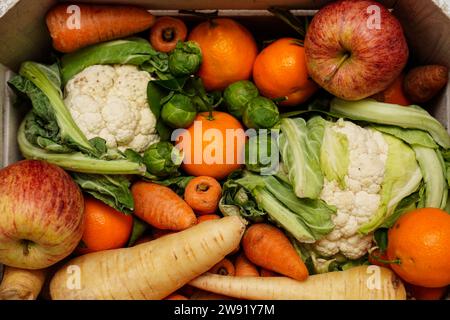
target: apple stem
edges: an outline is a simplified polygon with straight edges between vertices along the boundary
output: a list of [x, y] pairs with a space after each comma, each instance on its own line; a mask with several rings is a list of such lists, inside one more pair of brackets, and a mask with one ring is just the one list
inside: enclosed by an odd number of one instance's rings
[[32, 241], [28, 240], [22, 240], [23, 250], [23, 255], [26, 256], [29, 254], [31, 243], [32, 245]]
[[335, 67], [329, 75], [325, 77], [325, 81], [327, 82], [331, 80], [337, 72], [341, 66], [349, 57], [350, 56], [349, 53], [345, 53], [341, 58]]

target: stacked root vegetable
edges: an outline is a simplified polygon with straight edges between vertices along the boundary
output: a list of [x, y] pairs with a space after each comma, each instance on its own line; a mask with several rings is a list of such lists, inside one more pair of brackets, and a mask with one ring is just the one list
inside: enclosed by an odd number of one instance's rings
[[[363, 38], [324, 45], [323, 27], [332, 33], [352, 28], [368, 16], [360, 9], [375, 4], [367, 0], [335, 2], [321, 9], [310, 24], [280, 9], [270, 9], [300, 34], [275, 40], [260, 50], [251, 32], [235, 20], [189, 11], [205, 20], [190, 30], [179, 17], [155, 17], [145, 9], [127, 6], [76, 5], [80, 13], [73, 17], [68, 4], [59, 4], [47, 13], [46, 20], [54, 48], [64, 55], [51, 66], [26, 61], [10, 84], [17, 92], [27, 95], [33, 106], [18, 130], [18, 144], [25, 159], [0, 170], [0, 261], [5, 267], [0, 289], [0, 299], [165, 299], [169, 300], [238, 299], [406, 299], [407, 291], [416, 299], [441, 299], [450, 283], [450, 215], [443, 210], [447, 206], [447, 176], [434, 194], [423, 185], [435, 187], [439, 169], [422, 175], [414, 159], [416, 174], [422, 184], [404, 196], [409, 201], [395, 203], [401, 212], [393, 211], [381, 221], [362, 257], [337, 264], [335, 256], [327, 260], [302, 253], [302, 239], [310, 245], [332, 231], [336, 209], [320, 199], [305, 197], [296, 169], [280, 170], [268, 179], [252, 174], [261, 172], [262, 165], [248, 162], [251, 137], [244, 135], [244, 129], [284, 129], [282, 118], [300, 115], [310, 106], [318, 106], [332, 94], [365, 116], [349, 115], [350, 119], [378, 123], [363, 105], [354, 105], [349, 101], [369, 98], [369, 109], [391, 106], [393, 111], [409, 117], [409, 111], [398, 111], [400, 107], [432, 100], [447, 83], [448, 68], [441, 66], [423, 66], [404, 71], [409, 52], [399, 22], [383, 7], [383, 21], [392, 32], [359, 34]], [[415, 145], [419, 137], [444, 155], [446, 167], [450, 169], [450, 138], [427, 112], [412, 108], [431, 124], [428, 133], [398, 134], [407, 144]], [[284, 155], [283, 163], [311, 170], [309, 160], [299, 164], [295, 155]], [[396, 128], [420, 129], [410, 121], [386, 123]], [[369, 55], [363, 45], [372, 45], [382, 51], [377, 55]], [[332, 19], [351, 10], [358, 19]], [[264, 191], [280, 206], [270, 210]], [[213, 145], [213, 131], [225, 139]], [[403, 177], [397, 177], [390, 188], [397, 187]], [[291, 212], [298, 205], [308, 213]], [[343, 29], [336, 25], [338, 20], [346, 22]], [[295, 113], [279, 115], [288, 108]], [[431, 208], [436, 198], [439, 208]]]

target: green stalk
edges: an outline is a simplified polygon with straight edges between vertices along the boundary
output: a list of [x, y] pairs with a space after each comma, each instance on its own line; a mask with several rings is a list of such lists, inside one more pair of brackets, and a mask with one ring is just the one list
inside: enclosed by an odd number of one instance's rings
[[80, 152], [70, 153], [71, 154], [57, 153], [51, 153], [33, 145], [26, 139], [25, 132], [25, 124], [27, 117], [21, 123], [18, 132], [18, 145], [24, 157], [30, 159], [43, 160], [52, 163], [70, 171], [100, 174], [129, 174], [144, 175], [146, 172], [146, 167], [141, 164], [127, 160], [103, 160], [90, 157]]
[[61, 137], [65, 142], [73, 142], [88, 152], [95, 154], [97, 154], [97, 150], [91, 145], [83, 133], [76, 124], [69, 111], [65, 105], [60, 93], [51, 83], [35, 62], [23, 62], [19, 73], [30, 81], [47, 96], [48, 99], [53, 108], [56, 120], [60, 129]]

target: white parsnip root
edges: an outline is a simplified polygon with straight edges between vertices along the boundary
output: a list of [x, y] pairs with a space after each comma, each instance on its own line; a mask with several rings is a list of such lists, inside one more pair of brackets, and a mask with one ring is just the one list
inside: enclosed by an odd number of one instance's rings
[[3, 277], [0, 287], [0, 300], [35, 300], [39, 294], [45, 281], [45, 270], [29, 270], [21, 269], [5, 266]]
[[97, 252], [78, 257], [70, 261], [55, 274], [50, 284], [51, 299], [161, 299], [167, 296], [201, 274], [207, 271], [238, 246], [245, 229], [245, 223], [241, 218], [234, 216], [215, 220], [207, 221], [180, 232], [129, 248]]
[[301, 282], [285, 277], [235, 277], [207, 274], [200, 276], [189, 283], [193, 287], [219, 294], [242, 299], [257, 300], [406, 300], [406, 294], [404, 286], [391, 270], [376, 266], [359, 266], [345, 271], [333, 272], [310, 276], [307, 280]]

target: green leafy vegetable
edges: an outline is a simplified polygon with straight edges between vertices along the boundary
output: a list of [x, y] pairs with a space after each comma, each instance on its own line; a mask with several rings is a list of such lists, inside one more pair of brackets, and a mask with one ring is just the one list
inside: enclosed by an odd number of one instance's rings
[[414, 152], [411, 148], [402, 141], [392, 136], [383, 134], [383, 137], [388, 145], [388, 154], [385, 166], [385, 171], [380, 193], [381, 197], [379, 208], [369, 222], [361, 226], [359, 231], [365, 234], [373, 231], [382, 224], [385, 219], [392, 215], [397, 206], [401, 200], [418, 190], [422, 180], [422, 174]]
[[64, 85], [74, 76], [89, 66], [100, 64], [128, 64], [140, 66], [143, 65], [143, 68], [151, 73], [159, 72], [164, 73], [168, 71], [168, 59], [166, 54], [155, 51], [147, 40], [134, 37], [126, 39], [110, 41], [90, 46], [69, 54], [64, 55], [61, 59], [61, 72]]
[[421, 193], [422, 188], [421, 188], [416, 192], [405, 198], [403, 198], [397, 206], [393, 214], [386, 218], [383, 222], [379, 227], [380, 228], [389, 228], [393, 226], [398, 219], [399, 218], [405, 213], [415, 210], [421, 198]]
[[387, 248], [388, 242], [388, 228], [378, 228], [374, 233], [374, 240], [376, 244], [381, 252], [385, 252]]
[[33, 108], [27, 115], [19, 127], [17, 138], [20, 150], [25, 158], [44, 160], [53, 163], [71, 171], [104, 174], [145, 174], [146, 170], [145, 165], [128, 160], [117, 152], [107, 150], [105, 142], [102, 138], [87, 139], [75, 123], [68, 109], [64, 104], [60, 87], [61, 83], [59, 76], [59, 70], [56, 65], [47, 66], [32, 62], [26, 62], [21, 65], [20, 74], [11, 80], [10, 84], [19, 91], [27, 95], [32, 102]]
[[324, 133], [320, 156], [320, 162], [322, 171], [327, 180], [337, 182], [341, 188], [345, 188], [345, 177], [347, 174], [349, 163], [350, 162], [349, 157], [348, 141], [347, 136], [332, 129], [330, 124], [328, 124]]
[[276, 173], [279, 169], [279, 154], [277, 141], [278, 131], [274, 130], [269, 131], [263, 129], [257, 134], [249, 136], [245, 146], [245, 158], [247, 170], [264, 175], [268, 175]]
[[129, 247], [133, 246], [140, 237], [149, 229], [149, 225], [145, 222], [133, 216], [133, 226], [130, 238], [127, 245]]
[[43, 125], [42, 129], [47, 132], [43, 137], [51, 140], [60, 145], [66, 145], [74, 149], [93, 154], [98, 155], [97, 150], [92, 146], [74, 121], [69, 111], [64, 103], [62, 93], [60, 88], [61, 84], [58, 68], [56, 64], [49, 66], [33, 62], [24, 62], [21, 66], [19, 73], [20, 75], [14, 77], [9, 83], [14, 86], [17, 90], [27, 95], [31, 100], [35, 114], [40, 120]]
[[314, 242], [330, 232], [334, 227], [331, 217], [337, 210], [333, 207], [320, 200], [304, 199], [298, 198], [290, 187], [273, 176], [261, 176], [244, 171], [241, 178], [232, 177], [225, 184], [221, 205], [234, 205], [236, 208], [227, 208], [230, 212], [223, 212], [224, 215], [239, 214], [250, 219], [259, 218], [267, 214], [270, 219], [287, 231], [296, 239], [301, 242]]
[[100, 200], [115, 209], [126, 214], [131, 214], [134, 208], [134, 203], [130, 188], [131, 181], [127, 177], [120, 175], [103, 175], [79, 173], [71, 173], [74, 180], [80, 187], [84, 191], [88, 193], [97, 199]]
[[174, 147], [170, 142], [159, 142], [151, 145], [144, 153], [143, 160], [146, 166], [148, 171], [152, 174], [158, 177], [166, 177], [175, 175], [179, 175], [178, 169], [182, 162], [183, 156], [179, 149]]
[[442, 151], [441, 152], [442, 156], [444, 161], [444, 163], [446, 170], [445, 174], [446, 174], [447, 183], [450, 189], [450, 150], [444, 150]]
[[425, 186], [425, 195], [423, 205], [425, 207], [439, 208], [444, 209], [447, 203], [448, 191], [448, 186], [446, 178], [446, 169], [444, 161], [441, 154], [438, 150], [418, 146], [414, 146], [413, 148], [420, 166], [422, 173]]
[[420, 146], [429, 148], [438, 149], [439, 147], [430, 135], [426, 132], [421, 130], [413, 129], [403, 129], [399, 127], [391, 126], [385, 126], [373, 125], [370, 127], [383, 133], [389, 134], [396, 137], [401, 140], [412, 146]]
[[313, 234], [309, 231], [305, 225], [300, 219], [281, 203], [269, 192], [262, 188], [255, 191], [255, 197], [258, 203], [268, 214], [273, 221], [287, 231], [296, 239], [301, 242], [308, 243], [312, 243], [316, 240]]
[[301, 198], [305, 198], [318, 199], [323, 186], [323, 177], [320, 166], [320, 149], [325, 128], [325, 120], [319, 117], [310, 120], [311, 124], [308, 126], [304, 119], [300, 118], [291, 119], [285, 118], [281, 120], [281, 133], [279, 143], [281, 155], [288, 172], [289, 179], [294, 188], [295, 194]]
[[433, 117], [426, 111], [417, 106], [411, 106], [407, 108], [397, 105], [378, 102], [374, 100], [368, 99], [357, 101], [347, 101], [336, 98], [331, 101], [330, 113], [354, 120], [359, 120], [387, 125], [391, 125], [403, 128], [417, 129], [427, 131], [439, 145], [446, 149], [450, 149], [450, 136], [440, 122]]

